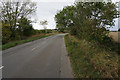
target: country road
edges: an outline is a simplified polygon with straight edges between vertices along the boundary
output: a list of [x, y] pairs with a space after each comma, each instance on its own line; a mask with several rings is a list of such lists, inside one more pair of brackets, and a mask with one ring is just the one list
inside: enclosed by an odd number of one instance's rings
[[2, 70], [2, 77], [5, 78], [73, 78], [72, 71], [70, 64], [69, 58], [68, 58], [65, 46], [64, 39], [64, 35], [66, 34], [58, 34], [56, 35], [55, 35], [44, 38], [27, 43], [11, 48], [8, 49], [3, 51], [3, 64], [4, 68]]

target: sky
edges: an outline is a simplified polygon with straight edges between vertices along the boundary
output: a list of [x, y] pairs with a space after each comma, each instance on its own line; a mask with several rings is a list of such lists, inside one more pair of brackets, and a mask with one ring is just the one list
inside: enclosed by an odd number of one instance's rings
[[[62, 10], [65, 6], [72, 5], [74, 4], [75, 0], [34, 0], [34, 2], [37, 2], [37, 7], [36, 14], [33, 15], [32, 20], [36, 20], [36, 23], [33, 23], [34, 30], [35, 29], [43, 29], [43, 27], [44, 26], [40, 25], [40, 21], [47, 20], [48, 21], [48, 25], [46, 25], [47, 29], [55, 29], [56, 28], [56, 24], [54, 18], [55, 14], [60, 10]], [[118, 21], [116, 18], [115, 26], [112, 26], [114, 27], [109, 30], [118, 30]], [[111, 1], [116, 2], [120, 1], [120, 0], [113, 0]]]

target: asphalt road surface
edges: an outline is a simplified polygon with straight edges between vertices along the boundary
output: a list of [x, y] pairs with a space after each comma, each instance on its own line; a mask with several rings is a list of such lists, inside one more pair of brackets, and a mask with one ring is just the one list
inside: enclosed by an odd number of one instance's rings
[[66, 34], [58, 34], [56, 35], [55, 35], [44, 38], [27, 43], [11, 48], [8, 49], [3, 51], [3, 66], [4, 66], [2, 70], [2, 77], [5, 78], [73, 78], [72, 71], [70, 64], [69, 58], [68, 58], [65, 46], [64, 39], [64, 35]]

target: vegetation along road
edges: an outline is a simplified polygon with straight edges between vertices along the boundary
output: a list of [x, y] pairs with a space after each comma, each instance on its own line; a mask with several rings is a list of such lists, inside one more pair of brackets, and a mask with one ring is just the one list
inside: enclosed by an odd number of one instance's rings
[[[1, 22], [0, 24], [2, 28], [2, 46], [0, 46], [3, 51], [3, 57], [2, 64], [0, 68], [3, 72], [3, 78], [74, 78], [89, 78], [96, 78], [96, 80], [103, 78], [111, 78], [115, 79], [120, 78], [120, 73], [119, 75], [120, 70], [119, 61], [120, 55], [119, 38], [120, 28], [117, 28], [118, 31], [115, 31], [117, 26], [115, 25], [117, 21], [114, 20], [120, 19], [118, 3], [114, 3], [110, 0], [103, 0], [100, 2], [92, 2], [86, 1], [82, 2], [75, 0], [73, 4], [67, 6], [63, 5], [61, 8], [57, 9], [62, 3], [55, 3], [56, 1], [50, 4], [48, 3], [43, 3], [41, 6], [41, 3], [31, 1], [27, 2], [16, 2], [16, 3], [11, 0], [11, 2], [6, 2], [0, 1], [0, 12], [1, 10], [0, 17]], [[63, 40], [65, 35], [65, 41]], [[65, 46], [66, 43], [66, 48]], [[72, 70], [71, 68], [72, 65]]]
[[64, 35], [66, 34], [56, 34], [58, 35], [53, 35], [48, 37], [37, 40], [27, 43], [11, 48], [8, 49], [3, 51], [3, 66], [4, 64], [3, 73], [3, 78], [68, 78], [73, 77], [72, 72], [72, 70], [70, 66], [70, 62], [67, 56], [67, 53], [65, 48], [64, 39]]

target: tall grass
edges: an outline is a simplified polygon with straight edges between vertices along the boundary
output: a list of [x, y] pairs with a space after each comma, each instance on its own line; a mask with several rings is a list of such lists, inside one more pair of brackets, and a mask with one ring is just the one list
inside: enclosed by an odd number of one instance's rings
[[70, 35], [66, 35], [65, 38], [66, 45], [68, 53], [69, 53], [70, 59], [74, 73], [74, 76], [78, 78], [118, 78], [118, 54], [115, 52], [106, 50], [106, 49], [99, 47], [100, 46], [96, 44], [98, 43], [93, 42], [89, 42], [83, 39], [79, 39], [75, 37]]

